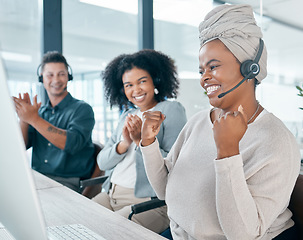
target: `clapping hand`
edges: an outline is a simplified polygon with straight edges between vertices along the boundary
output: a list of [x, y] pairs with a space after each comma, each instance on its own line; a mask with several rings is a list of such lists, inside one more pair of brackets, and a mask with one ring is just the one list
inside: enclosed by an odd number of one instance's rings
[[141, 134], [142, 120], [136, 115], [129, 114], [126, 118], [124, 127], [125, 126], [126, 127], [129, 134], [129, 138], [138, 146], [141, 139]]
[[29, 124], [31, 124], [34, 120], [35, 122], [36, 117], [39, 117], [38, 112], [39, 109], [41, 105], [42, 104], [37, 102], [37, 94], [33, 99], [33, 103], [31, 104], [30, 98], [28, 93], [25, 93], [22, 98], [21, 94], [19, 94], [19, 97], [13, 97], [14, 102], [17, 114], [21, 121], [25, 122]]
[[118, 143], [116, 150], [119, 154], [125, 153], [127, 151], [133, 141], [138, 146], [141, 139], [141, 129], [142, 123], [141, 119], [138, 116], [130, 114], [126, 117], [122, 131], [123, 140]]

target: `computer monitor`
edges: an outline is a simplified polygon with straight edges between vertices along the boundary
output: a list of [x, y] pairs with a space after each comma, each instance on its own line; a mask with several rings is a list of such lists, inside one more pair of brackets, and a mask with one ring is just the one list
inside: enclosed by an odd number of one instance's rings
[[35, 187], [30, 167], [28, 161], [24, 142], [15, 111], [14, 104], [9, 92], [5, 70], [0, 51], [0, 108], [1, 112], [0, 123], [0, 191], [1, 195], [0, 199], [0, 221], [11, 234], [14, 238], [22, 240], [23, 239], [40, 240], [47, 239], [46, 228], [42, 212]]

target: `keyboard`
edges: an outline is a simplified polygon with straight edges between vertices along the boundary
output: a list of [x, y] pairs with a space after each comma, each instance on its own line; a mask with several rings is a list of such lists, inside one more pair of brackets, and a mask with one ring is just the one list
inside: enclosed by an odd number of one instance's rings
[[48, 239], [51, 240], [105, 240], [105, 239], [88, 228], [81, 224], [72, 224], [70, 225], [52, 226], [47, 228]]
[[[81, 224], [70, 224], [72, 225], [67, 225], [55, 226], [47, 227], [47, 231], [48, 239], [51, 240], [106, 240], [106, 239], [97, 234], [88, 228]], [[0, 223], [0, 240], [16, 240], [4, 227], [3, 229]]]

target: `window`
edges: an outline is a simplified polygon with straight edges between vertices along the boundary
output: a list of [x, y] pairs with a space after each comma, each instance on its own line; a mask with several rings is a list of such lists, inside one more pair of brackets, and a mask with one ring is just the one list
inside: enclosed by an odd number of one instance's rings
[[3, 59], [7, 72], [11, 94], [15, 96], [20, 92], [36, 92], [38, 84], [38, 79], [36, 73], [37, 67], [40, 61], [40, 25], [38, 20], [38, 1], [21, 2], [16, 0], [10, 1], [0, 1], [0, 46], [1, 56]]
[[87, 0], [64, 0], [62, 8], [63, 22], [63, 52], [69, 63], [73, 68], [74, 80], [70, 83], [68, 88], [72, 95], [89, 103], [94, 109], [96, 123], [93, 133], [93, 139], [104, 144], [111, 135], [117, 124], [119, 116], [119, 112], [118, 108], [111, 109], [104, 98], [103, 89], [103, 83], [100, 76], [101, 72], [113, 58], [123, 53], [135, 52], [138, 48], [137, 25], [137, 9], [138, 7], [137, 0], [115, 0], [107, 1], [101, 0], [97, 1]]
[[[303, 50], [301, 42], [303, 35], [302, 27], [300, 28], [297, 20], [292, 24], [287, 24], [287, 20], [294, 18], [289, 14], [284, 14], [284, 12], [298, 10], [293, 13], [301, 17], [297, 6], [299, 1], [278, 2], [274, 4], [265, 2], [263, 8], [267, 11], [267, 15], [274, 14], [275, 18], [266, 16], [260, 17], [259, 0], [250, 2], [254, 8], [258, 25], [262, 27], [264, 41], [266, 45], [268, 53], [268, 77], [256, 88], [257, 98], [264, 107], [281, 119], [295, 136], [302, 150], [301, 155], [303, 159], [303, 111], [298, 108], [302, 106], [302, 97], [296, 96], [299, 92], [295, 86], [303, 83], [303, 77], [301, 69], [303, 62], [302, 60]], [[177, 0], [154, 0], [155, 36], [155, 50], [161, 50], [176, 60], [180, 82], [180, 92], [178, 99], [186, 108], [187, 116], [190, 117], [198, 111], [210, 107], [208, 99], [199, 83], [198, 66], [199, 41], [198, 34], [198, 28], [199, 24], [207, 13], [216, 5], [220, 4], [224, 1], [194, 0], [189, 1]], [[245, 2], [242, 0], [229, 0], [228, 2], [237, 4]]]
[[[138, 0], [62, 0], [63, 40], [63, 53], [73, 70], [74, 80], [70, 82], [68, 88], [72, 95], [89, 103], [95, 111], [96, 123], [92, 139], [105, 143], [116, 125], [119, 117], [119, 111], [115, 108], [111, 110], [104, 99], [102, 81], [100, 77], [100, 73], [112, 59], [120, 54], [138, 51], [138, 30], [137, 17]], [[263, 106], [280, 118], [292, 132], [303, 150], [303, 111], [298, 108], [302, 106], [302, 97], [297, 96], [298, 92], [295, 86], [302, 85], [303, 77], [301, 69], [303, 50], [302, 45], [303, 33], [299, 16], [300, 3], [296, 1], [279, 1], [275, 3], [268, 3], [264, 0], [264, 13], [261, 19], [259, 0], [252, 1], [258, 24], [263, 29], [264, 39], [268, 52], [268, 76], [257, 88], [257, 98]], [[189, 118], [198, 111], [209, 107], [208, 98], [204, 95], [199, 83], [198, 64], [198, 53], [199, 47], [198, 26], [207, 12], [211, 10], [214, 5], [224, 1], [214, 0], [154, 0], [154, 37], [155, 49], [161, 51], [175, 59], [180, 79], [180, 92], [178, 99], [185, 107]], [[31, 96], [38, 94], [38, 101], [44, 93], [39, 87], [36, 71], [41, 59], [41, 53], [39, 13], [38, 1], [30, 1], [25, 3], [15, 0], [9, 1], [0, 1], [0, 50], [8, 73], [9, 85], [12, 95], [16, 95], [20, 92], [29, 92]], [[230, 3], [244, 3], [244, 0], [229, 0]], [[278, 15], [282, 11], [283, 15]]]

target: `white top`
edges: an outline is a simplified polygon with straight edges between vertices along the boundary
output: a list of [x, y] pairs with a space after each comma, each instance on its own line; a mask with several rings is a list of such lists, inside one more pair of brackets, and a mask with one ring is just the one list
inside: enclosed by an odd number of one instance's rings
[[294, 185], [300, 170], [300, 154], [297, 142], [294, 137], [281, 121], [272, 114], [264, 110], [253, 123], [249, 124], [246, 132], [240, 142], [240, 154], [219, 160], [215, 160], [217, 155], [209, 111], [203, 111], [198, 113], [190, 119], [183, 129], [171, 150], [164, 160], [160, 153], [157, 141], [150, 145], [141, 149], [148, 178], [159, 198], [166, 200], [171, 229], [174, 239], [243, 240], [270, 240], [286, 229], [292, 226], [291, 213], [287, 208]]
[[[133, 188], [135, 187], [136, 177], [136, 173], [135, 150], [137, 146], [133, 141], [128, 149], [125, 157], [124, 160], [117, 164], [113, 171], [112, 175], [111, 180], [112, 183], [126, 188]], [[142, 113], [138, 108], [134, 113], [134, 115], [137, 115], [142, 120], [143, 111]], [[146, 111], [153, 111], [153, 108], [150, 109]], [[121, 142], [123, 139], [123, 135], [121, 135]]]

